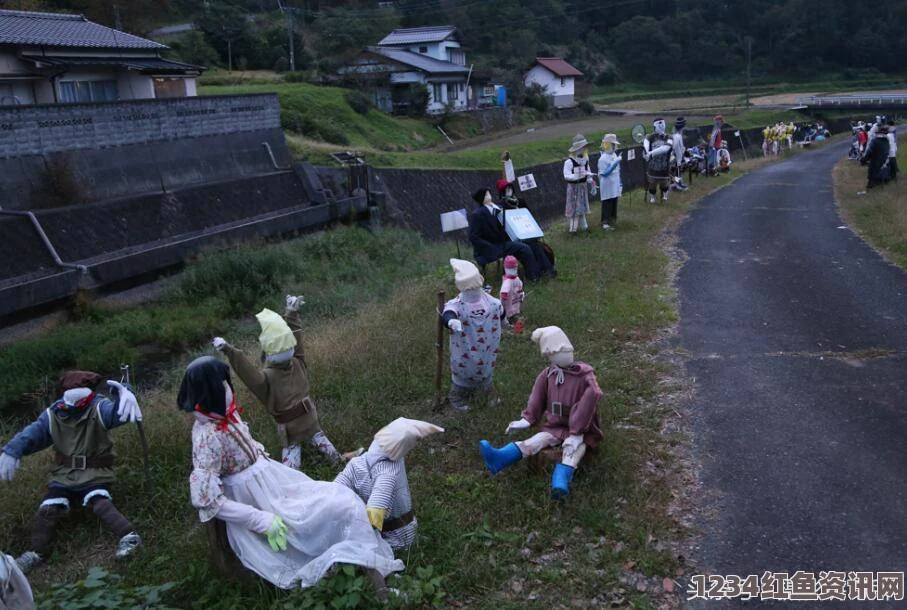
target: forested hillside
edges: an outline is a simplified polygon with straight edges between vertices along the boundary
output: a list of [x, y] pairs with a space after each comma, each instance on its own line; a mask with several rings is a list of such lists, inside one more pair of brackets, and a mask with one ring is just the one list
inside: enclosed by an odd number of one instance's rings
[[712, 79], [722, 77], [743, 80], [746, 70], [746, 52], [751, 40], [753, 78], [807, 79], [830, 75], [845, 78], [864, 78], [903, 70], [902, 58], [907, 56], [907, 3], [842, 0], [605, 0], [590, 2], [575, 0], [404, 0], [391, 2], [339, 0], [3, 0], [4, 8], [79, 12], [96, 21], [143, 34], [158, 26], [194, 21], [201, 30], [168, 42], [180, 58], [208, 65], [226, 65], [231, 58], [234, 68], [286, 70], [289, 66], [288, 20], [294, 31], [296, 69], [327, 76], [363, 46], [377, 41], [392, 27], [450, 23], [460, 28], [471, 64], [503, 80], [526, 67], [535, 55], [562, 55], [585, 72], [594, 84]]

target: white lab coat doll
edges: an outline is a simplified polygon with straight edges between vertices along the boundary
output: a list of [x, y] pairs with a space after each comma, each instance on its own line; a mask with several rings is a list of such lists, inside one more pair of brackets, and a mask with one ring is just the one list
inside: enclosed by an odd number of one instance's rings
[[619, 144], [616, 134], [610, 133], [603, 137], [601, 145], [602, 154], [599, 158], [597, 171], [599, 179], [599, 189], [602, 207], [602, 216], [601, 221], [603, 230], [612, 230], [616, 222], [618, 201], [622, 193], [621, 171], [621, 155], [616, 153], [616, 148]]

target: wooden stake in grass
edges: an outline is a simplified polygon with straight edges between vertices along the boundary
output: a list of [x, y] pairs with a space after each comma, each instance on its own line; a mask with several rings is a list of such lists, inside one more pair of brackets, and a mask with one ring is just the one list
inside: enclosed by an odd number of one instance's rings
[[440, 411], [442, 407], [442, 377], [444, 350], [443, 346], [444, 336], [444, 326], [442, 314], [446, 299], [445, 291], [439, 291], [437, 296], [438, 300], [437, 315], [437, 341], [436, 343], [437, 357], [435, 373], [435, 387], [436, 391], [435, 402], [435, 409]]

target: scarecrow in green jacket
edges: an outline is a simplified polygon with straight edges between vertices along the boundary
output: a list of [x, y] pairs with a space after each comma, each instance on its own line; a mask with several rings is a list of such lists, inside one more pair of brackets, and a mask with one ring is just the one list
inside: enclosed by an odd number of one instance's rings
[[62, 396], [40, 415], [37, 420], [22, 430], [4, 447], [0, 456], [0, 481], [11, 481], [19, 467], [21, 458], [49, 447], [54, 449], [54, 466], [48, 490], [39, 508], [32, 531], [30, 549], [15, 560], [25, 574], [48, 556], [59, 524], [67, 515], [73, 502], [97, 514], [103, 524], [119, 538], [116, 557], [121, 558], [128, 556], [139, 546], [141, 539], [131, 523], [114, 507], [110, 488], [115, 479], [114, 471], [115, 453], [109, 431], [128, 422], [141, 421], [142, 415], [134, 394], [126, 385], [113, 381], [107, 382], [114, 400], [94, 391], [104, 378], [96, 373], [85, 371], [69, 371], [61, 377]]
[[343, 459], [321, 428], [315, 406], [310, 396], [310, 387], [302, 342], [302, 325], [298, 310], [305, 302], [303, 297], [287, 295], [284, 318], [270, 309], [264, 309], [256, 315], [262, 330], [259, 337], [264, 359], [264, 368], [260, 368], [244, 353], [217, 336], [213, 340], [214, 347], [226, 355], [234, 372], [271, 414], [277, 424], [282, 447], [282, 461], [286, 465], [297, 469], [301, 468], [301, 443], [308, 442], [335, 464], [340, 464]]

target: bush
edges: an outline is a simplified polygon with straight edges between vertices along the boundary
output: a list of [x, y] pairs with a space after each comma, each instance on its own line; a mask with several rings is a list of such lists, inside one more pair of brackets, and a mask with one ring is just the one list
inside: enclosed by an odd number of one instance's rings
[[593, 104], [587, 100], [583, 100], [578, 103], [579, 108], [585, 115], [591, 115], [595, 113], [595, 108]]
[[289, 72], [284, 75], [285, 82], [290, 83], [309, 82], [311, 79], [309, 75], [305, 72], [296, 71], [298, 72]]
[[372, 103], [370, 97], [361, 91], [355, 90], [345, 94], [344, 98], [351, 108], [360, 115], [366, 116], [372, 108]]
[[101, 568], [95, 567], [90, 569], [86, 578], [73, 584], [63, 585], [55, 585], [50, 591], [39, 597], [37, 606], [38, 610], [81, 610], [119, 608], [138, 608], [152, 610], [172, 610], [161, 601], [163, 595], [175, 587], [176, 583], [170, 582], [157, 586], [125, 587], [121, 585], [122, 577], [108, 572]]
[[65, 156], [55, 156], [50, 159], [45, 168], [41, 171], [39, 186], [33, 193], [33, 200], [32, 207], [37, 208], [52, 208], [66, 206], [81, 203], [84, 199], [81, 189], [74, 175], [69, 157]]
[[291, 108], [283, 107], [281, 111], [281, 122], [284, 129], [314, 139], [322, 140], [329, 143], [341, 145], [349, 145], [349, 140], [343, 131], [331, 123], [329, 119], [317, 119], [302, 110]]
[[408, 97], [410, 104], [408, 111], [409, 115], [417, 118], [426, 116], [427, 108], [430, 100], [430, 96], [427, 86], [416, 84], [410, 84], [408, 92]]
[[537, 83], [533, 83], [532, 85], [526, 88], [523, 104], [538, 111], [539, 113], [544, 114], [548, 111], [550, 104], [548, 93], [542, 86]]
[[289, 71], [289, 60], [285, 57], [278, 57], [274, 63], [273, 68], [274, 72], [283, 73]]
[[206, 255], [187, 268], [179, 286], [184, 302], [196, 303], [212, 299], [220, 300], [224, 313], [238, 315], [246, 313], [259, 306], [262, 298], [280, 290], [283, 278], [294, 271], [293, 262], [276, 249], [254, 249], [249, 246], [240, 249]]
[[170, 53], [178, 59], [188, 63], [210, 68], [219, 65], [220, 61], [217, 52], [208, 42], [202, 32], [194, 30], [169, 43], [171, 49]]

